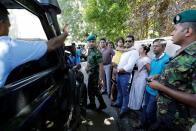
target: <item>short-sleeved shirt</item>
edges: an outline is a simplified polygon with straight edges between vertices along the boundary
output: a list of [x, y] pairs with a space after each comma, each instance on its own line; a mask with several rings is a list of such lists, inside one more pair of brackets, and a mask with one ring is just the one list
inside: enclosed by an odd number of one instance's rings
[[113, 50], [111, 48], [105, 47], [107, 48], [102, 48], [101, 51], [103, 59], [103, 65], [106, 65], [111, 64], [112, 60], [112, 56], [115, 54]]
[[121, 56], [123, 53], [120, 51], [115, 51], [115, 54], [112, 59], [112, 62], [116, 64], [119, 64]]
[[34, 41], [16, 40], [12, 39], [8, 36], [0, 36], [0, 89], [3, 85], [4, 86], [6, 80], [11, 71], [16, 67], [32, 60], [36, 60], [43, 56], [46, 53], [47, 49], [47, 43], [44, 41]]
[[[150, 71], [149, 76], [160, 75], [164, 68], [166, 63], [169, 61], [170, 56], [168, 54], [164, 53], [158, 58], [156, 58], [152, 59], [151, 63], [150, 64]], [[146, 91], [150, 94], [154, 96], [157, 96], [158, 95], [158, 91], [152, 88], [148, 85], [146, 87]]]
[[[160, 78], [160, 82], [168, 87], [184, 92], [195, 94], [196, 92], [196, 40], [183, 50], [177, 55], [169, 62]], [[160, 97], [158, 100], [158, 110], [160, 114], [165, 114], [169, 113], [174, 115], [176, 119], [175, 119], [177, 123], [182, 122], [190, 129], [192, 125], [196, 122], [196, 110], [189, 107], [179, 102], [178, 102], [162, 93], [160, 93]], [[179, 106], [177, 110], [173, 109], [171, 109], [176, 111], [169, 111], [169, 105], [171, 105], [171, 103], [175, 103]], [[186, 111], [188, 111], [188, 116], [185, 116]], [[185, 118], [184, 117], [183, 119], [181, 114], [183, 114]], [[181, 109], [185, 109], [184, 111]]]
[[91, 47], [91, 49], [90, 47], [88, 51], [87, 62], [87, 70], [90, 72], [98, 72], [99, 70], [99, 63], [102, 63], [103, 62], [102, 57], [102, 55], [100, 51], [95, 47]]

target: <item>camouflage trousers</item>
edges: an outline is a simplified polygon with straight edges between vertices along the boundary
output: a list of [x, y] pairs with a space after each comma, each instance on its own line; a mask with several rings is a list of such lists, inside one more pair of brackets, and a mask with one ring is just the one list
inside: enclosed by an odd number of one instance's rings
[[[178, 104], [175, 103], [177, 102], [170, 102], [167, 106], [165, 113], [163, 113], [159, 112], [158, 115], [157, 121], [153, 124], [151, 125], [149, 130], [152, 131], [188, 131], [190, 130], [192, 125], [194, 124], [192, 119], [190, 118], [195, 116], [191, 115], [190, 111], [189, 109]], [[158, 110], [161, 111], [161, 109]], [[163, 110], [163, 107], [162, 108]]]

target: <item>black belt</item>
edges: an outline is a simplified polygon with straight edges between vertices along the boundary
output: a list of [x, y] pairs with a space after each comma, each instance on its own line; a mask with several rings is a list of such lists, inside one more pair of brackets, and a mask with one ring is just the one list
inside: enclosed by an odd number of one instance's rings
[[105, 65], [110, 65], [108, 64], [102, 64]]
[[124, 72], [122, 73], [118, 73], [118, 75], [130, 75], [132, 73], [128, 72]]

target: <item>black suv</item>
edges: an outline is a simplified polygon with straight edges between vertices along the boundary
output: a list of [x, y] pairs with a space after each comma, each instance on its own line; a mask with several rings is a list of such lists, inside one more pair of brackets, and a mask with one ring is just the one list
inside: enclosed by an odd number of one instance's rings
[[[75, 130], [80, 121], [79, 104], [79, 90], [76, 85], [75, 74], [67, 62], [67, 56], [64, 52], [64, 46], [55, 51], [47, 54], [39, 60], [26, 63], [13, 70], [9, 76], [4, 87], [0, 89], [0, 131], [25, 130], [23, 131], [40, 130]], [[57, 0], [1, 0], [1, 3], [5, 5], [9, 9], [11, 26], [10, 32], [12, 37], [18, 37], [34, 39], [34, 38], [49, 39], [58, 35], [61, 33], [57, 20], [57, 14], [61, 13]]]

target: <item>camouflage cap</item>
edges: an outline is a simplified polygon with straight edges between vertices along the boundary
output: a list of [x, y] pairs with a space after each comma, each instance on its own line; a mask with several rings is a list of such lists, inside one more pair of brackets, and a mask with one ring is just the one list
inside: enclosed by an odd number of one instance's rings
[[96, 36], [92, 34], [88, 36], [86, 40], [88, 41], [95, 40], [96, 40]]
[[187, 22], [196, 22], [196, 9], [189, 9], [191, 10], [187, 10], [180, 13], [175, 16], [173, 20], [174, 24], [182, 23]]

